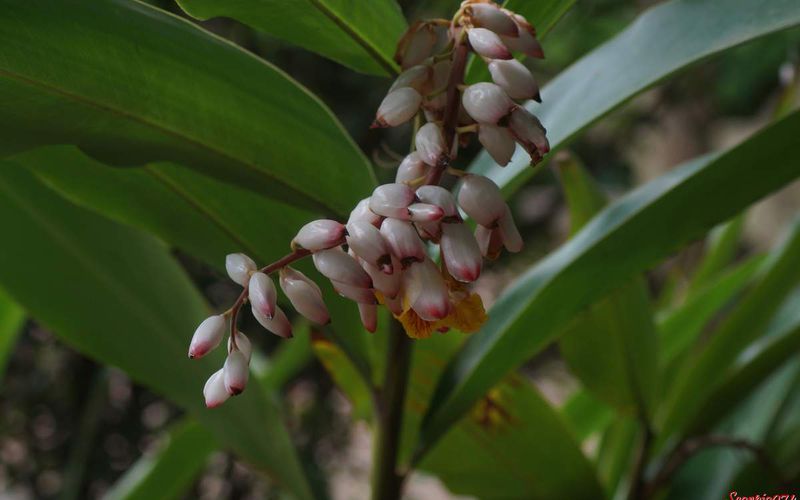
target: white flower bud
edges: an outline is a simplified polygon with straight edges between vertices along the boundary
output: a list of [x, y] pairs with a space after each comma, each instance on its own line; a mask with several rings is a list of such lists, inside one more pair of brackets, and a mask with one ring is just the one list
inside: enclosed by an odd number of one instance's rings
[[281, 269], [279, 281], [281, 288], [295, 309], [302, 315], [308, 319], [318, 324], [324, 325], [330, 323], [330, 314], [325, 304], [320, 290], [316, 283], [315, 283], [302, 273], [286, 266], [285, 268]]
[[540, 102], [539, 89], [530, 71], [519, 61], [515, 59], [509, 60], [494, 60], [489, 63], [488, 68], [494, 82], [504, 90], [508, 96], [514, 99], [533, 99]]
[[518, 142], [532, 155], [537, 152], [543, 154], [548, 152], [550, 148], [546, 136], [546, 131], [539, 120], [525, 109], [520, 107], [512, 112], [509, 122], [509, 127]]
[[480, 249], [476, 240], [469, 228], [466, 224], [460, 222], [456, 223], [442, 223], [442, 234], [440, 242], [443, 259], [450, 273], [456, 280], [467, 283], [477, 280], [480, 275], [482, 264], [482, 257]]
[[495, 124], [501, 119], [506, 116], [517, 106], [499, 86], [495, 84], [487, 82], [481, 82], [470, 86], [464, 91], [462, 98], [462, 104], [469, 115], [479, 123]]
[[236, 350], [232, 350], [228, 355], [224, 364], [223, 369], [224, 382], [225, 388], [230, 395], [238, 395], [245, 389], [249, 376], [249, 365], [243, 352]]
[[404, 70], [420, 63], [425, 59], [431, 56], [438, 40], [437, 33], [434, 26], [424, 22], [418, 21], [410, 26], [399, 42], [397, 51], [394, 58]]
[[408, 218], [408, 212], [407, 207], [414, 202], [415, 197], [414, 190], [405, 184], [392, 183], [379, 186], [374, 190], [369, 202], [369, 208], [375, 213], [385, 217]]
[[364, 270], [368, 273], [372, 280], [374, 289], [382, 293], [387, 298], [395, 298], [399, 292], [401, 283], [401, 263], [396, 257], [392, 256], [392, 260], [394, 271], [392, 274], [388, 275], [383, 272], [377, 267], [367, 262], [362, 260], [361, 264]]
[[367, 262], [378, 267], [386, 274], [392, 274], [393, 270], [390, 250], [379, 230], [374, 226], [365, 222], [356, 222], [348, 224], [347, 228], [348, 234], [347, 239], [347, 243], [349, 247], [354, 253]]
[[301, 248], [313, 252], [328, 249], [342, 244], [344, 237], [345, 228], [339, 222], [327, 219], [319, 219], [308, 223], [301, 228], [291, 243], [292, 248]]
[[426, 259], [426, 252], [424, 244], [417, 233], [413, 225], [409, 222], [396, 219], [388, 218], [383, 221], [380, 230], [395, 257], [400, 260], [403, 267], [407, 266], [409, 262], [420, 261]]
[[441, 208], [443, 212], [443, 216], [448, 218], [453, 217], [458, 217], [458, 212], [455, 201], [451, 192], [441, 186], [431, 185], [420, 186], [416, 191], [416, 196], [421, 202], [437, 206]]
[[366, 330], [371, 333], [375, 332], [377, 328], [377, 306], [374, 304], [369, 304], [357, 303], [361, 320], [361, 321]]
[[467, 215], [481, 225], [492, 228], [506, 211], [506, 204], [498, 187], [492, 180], [480, 175], [469, 174], [462, 177], [462, 183], [458, 195], [458, 203]]
[[277, 292], [272, 279], [264, 273], [260, 272], [256, 272], [251, 275], [249, 283], [249, 299], [252, 308], [256, 309], [263, 315], [269, 318], [273, 317], [276, 306]]
[[214, 315], [203, 320], [197, 328], [191, 340], [188, 354], [189, 358], [200, 358], [218, 346], [223, 338], [226, 328], [226, 321], [224, 316], [220, 315]]
[[396, 316], [400, 316], [403, 312], [402, 300], [403, 300], [402, 296], [398, 294], [397, 296], [392, 298], [388, 297], [385, 297], [384, 304], [388, 308], [390, 312]]
[[422, 160], [420, 156], [417, 152], [412, 152], [403, 159], [399, 166], [396, 174], [395, 183], [404, 183], [406, 184], [419, 179], [426, 175], [429, 169], [429, 168]]
[[231, 397], [225, 387], [223, 369], [220, 369], [209, 377], [204, 385], [203, 394], [207, 408], [214, 408], [219, 406]]
[[369, 209], [370, 198], [364, 198], [359, 202], [351, 212], [348, 220], [348, 224], [357, 221], [364, 221], [376, 226], [379, 227], [382, 217]]
[[427, 123], [418, 129], [415, 139], [415, 144], [421, 159], [427, 164], [433, 166], [448, 163], [447, 149], [443, 134], [440, 126], [434, 123]]
[[[248, 337], [243, 333], [241, 331], [237, 331], [236, 338], [236, 345], [238, 349], [243, 353], [246, 359], [249, 365], [252, 355], [252, 344]], [[230, 336], [227, 343], [229, 353], [233, 350], [233, 343]]]
[[418, 91], [409, 87], [402, 87], [388, 93], [380, 105], [377, 111], [375, 120], [371, 127], [374, 128], [381, 128], [397, 126], [413, 118], [419, 109], [422, 102], [422, 97]]
[[439, 207], [435, 205], [424, 203], [414, 203], [408, 207], [408, 219], [415, 222], [434, 222], [440, 220], [444, 215], [444, 211]]
[[411, 304], [412, 309], [425, 321], [434, 321], [445, 318], [449, 313], [451, 308], [447, 287], [436, 265], [429, 258], [423, 261], [412, 264], [404, 274], [404, 286], [406, 301]]
[[431, 240], [437, 242], [441, 235], [441, 221], [437, 221], [435, 222], [418, 222], [414, 223], [414, 227], [415, 226], [420, 237], [424, 240]]
[[226, 255], [226, 269], [229, 276], [233, 281], [242, 286], [246, 286], [249, 281], [250, 274], [258, 269], [257, 268], [256, 263], [249, 257], [242, 253], [234, 253]]
[[374, 304], [378, 302], [371, 288], [363, 288], [336, 281], [332, 281], [333, 288], [338, 294], [355, 302], [366, 304]]
[[516, 144], [513, 136], [507, 128], [488, 124], [481, 124], [479, 127], [478, 137], [480, 142], [486, 150], [499, 166], [506, 166], [510, 161], [516, 149]]
[[508, 59], [512, 58], [512, 54], [503, 42], [503, 40], [494, 32], [484, 28], [470, 28], [467, 33], [470, 45], [477, 54], [492, 59]]
[[482, 255], [487, 258], [494, 259], [498, 257], [503, 246], [502, 237], [499, 228], [492, 229], [481, 225], [477, 225], [475, 231], [475, 237], [478, 243]]
[[407, 69], [400, 74], [389, 89], [389, 93], [401, 88], [411, 88], [422, 94], [426, 93], [430, 85], [433, 74], [433, 70], [431, 66], [427, 65], [417, 65]]
[[285, 314], [280, 307], [276, 307], [274, 316], [270, 319], [260, 313], [254, 309], [253, 314], [256, 320], [266, 329], [272, 333], [283, 338], [289, 338], [293, 337], [292, 328], [291, 324]]
[[349, 285], [361, 288], [370, 288], [372, 284], [370, 278], [367, 274], [358, 264], [356, 260], [346, 253], [341, 248], [337, 247], [332, 249], [318, 252], [313, 255], [313, 262], [318, 271], [329, 279], [333, 281], [341, 282]]
[[470, 19], [473, 25], [491, 30], [499, 35], [514, 37], [518, 36], [518, 28], [515, 21], [494, 4], [482, 3], [475, 3], [470, 5], [465, 9], [465, 13]]
[[508, 251], [516, 253], [522, 249], [523, 245], [523, 241], [519, 232], [514, 222], [510, 211], [507, 207], [505, 212], [498, 222], [498, 228], [503, 244]]

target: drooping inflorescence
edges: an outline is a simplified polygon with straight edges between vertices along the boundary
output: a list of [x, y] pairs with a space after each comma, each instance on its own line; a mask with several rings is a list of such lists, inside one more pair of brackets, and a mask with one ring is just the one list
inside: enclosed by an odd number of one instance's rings
[[[498, 186], [488, 178], [451, 168], [461, 146], [474, 134], [500, 167], [509, 163], [518, 143], [529, 153], [533, 164], [550, 150], [543, 126], [520, 102], [530, 99], [539, 100], [538, 85], [523, 64], [513, 58], [512, 51], [538, 58], [544, 57], [534, 29], [524, 18], [487, 0], [466, 0], [451, 20], [433, 20], [414, 23], [399, 42], [395, 58], [403, 69], [379, 107], [373, 127], [393, 127], [415, 119], [415, 150], [402, 160], [393, 183], [381, 185], [355, 206], [345, 224], [329, 219], [314, 220], [301, 228], [290, 244], [292, 253], [260, 270], [252, 259], [240, 253], [227, 256], [225, 265], [230, 277], [244, 289], [228, 312], [205, 319], [196, 330], [189, 349], [190, 358], [199, 358], [218, 346], [229, 330], [228, 355], [223, 367], [209, 378], [203, 390], [207, 406], [214, 407], [246, 388], [252, 349], [249, 339], [237, 329], [238, 311], [248, 301], [254, 317], [264, 328], [285, 339], [292, 336], [291, 322], [277, 304], [278, 292], [269, 274], [278, 271], [280, 289], [299, 314], [322, 326], [331, 320], [319, 286], [289, 264], [310, 255], [318, 272], [330, 280], [336, 293], [356, 302], [364, 328], [373, 333], [377, 329], [378, 306], [383, 305], [400, 321], [409, 336], [420, 339], [453, 328], [466, 333], [476, 331], [487, 318], [480, 297], [468, 288], [480, 276], [484, 258], [495, 259], [503, 248], [518, 253], [523, 242]], [[486, 61], [493, 81], [465, 85], [464, 76], [470, 51]], [[445, 172], [460, 178], [457, 197], [438, 184]], [[477, 224], [474, 233], [462, 218], [463, 212]], [[433, 258], [437, 245], [440, 263]]]

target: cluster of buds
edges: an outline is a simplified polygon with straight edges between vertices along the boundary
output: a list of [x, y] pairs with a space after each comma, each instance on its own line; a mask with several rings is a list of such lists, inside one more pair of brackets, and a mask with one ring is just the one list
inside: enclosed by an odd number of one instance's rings
[[[397, 78], [379, 109], [374, 127], [397, 126], [418, 115], [414, 150], [399, 164], [394, 183], [381, 185], [355, 206], [345, 224], [329, 219], [314, 220], [301, 228], [291, 243], [291, 253], [274, 263], [259, 269], [254, 261], [242, 253], [227, 255], [226, 268], [231, 279], [244, 288], [237, 300], [225, 313], [205, 319], [196, 330], [189, 349], [189, 358], [200, 358], [219, 345], [229, 330], [228, 355], [223, 367], [209, 378], [203, 390], [207, 406], [214, 407], [242, 391], [247, 383], [252, 348], [249, 339], [237, 329], [237, 314], [247, 301], [256, 320], [267, 330], [285, 339], [292, 336], [291, 322], [277, 304], [278, 292], [269, 274], [279, 272], [279, 286], [295, 310], [314, 323], [325, 325], [331, 320], [319, 286], [289, 264], [310, 255], [318, 272], [330, 281], [336, 293], [356, 303], [364, 328], [373, 333], [377, 328], [378, 306], [385, 306], [403, 326], [409, 337], [422, 338], [454, 328], [465, 333], [476, 331], [487, 318], [480, 297], [468, 288], [481, 274], [484, 258], [495, 259], [503, 248], [518, 253], [523, 242], [498, 186], [490, 179], [450, 168], [460, 146], [473, 132], [500, 166], [509, 163], [517, 142], [526, 148], [535, 163], [549, 149], [543, 126], [514, 100], [538, 99], [538, 89], [528, 70], [511, 56], [511, 49], [542, 58], [534, 30], [525, 19], [486, 0], [464, 1], [452, 21], [437, 20], [415, 23], [401, 40], [396, 58], [405, 71]], [[466, 61], [470, 49], [487, 61], [494, 83], [463, 84]], [[445, 173], [459, 177], [457, 196], [438, 184]], [[462, 217], [464, 213], [477, 224], [474, 232]]]
[[[526, 67], [512, 56], [514, 51], [536, 58], [544, 57], [535, 29], [521, 16], [487, 0], [465, 0], [451, 21], [441, 20], [420, 21], [412, 25], [401, 40], [395, 58], [404, 70], [395, 81], [379, 107], [373, 127], [393, 127], [412, 120], [421, 109], [430, 126], [422, 128], [417, 136], [417, 146], [427, 163], [434, 165], [455, 159], [459, 142], [467, 140], [466, 134], [477, 132], [479, 141], [500, 167], [508, 165], [518, 144], [526, 150], [535, 164], [550, 150], [545, 129], [536, 117], [519, 104], [531, 99], [541, 102], [538, 85]], [[465, 58], [470, 50], [486, 62], [493, 81], [464, 85]]]

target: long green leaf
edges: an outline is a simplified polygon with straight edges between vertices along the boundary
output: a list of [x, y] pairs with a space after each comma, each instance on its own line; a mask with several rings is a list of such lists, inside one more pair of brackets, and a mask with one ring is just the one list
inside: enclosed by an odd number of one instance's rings
[[[185, 492], [206, 464], [210, 455], [219, 446], [213, 434], [190, 418], [186, 417], [171, 427], [162, 438], [156, 451], [142, 456], [111, 488], [104, 496], [107, 500], [149, 500], [155, 498], [181, 498]], [[293, 341], [281, 345], [269, 361], [256, 364], [260, 357], [254, 357], [253, 362], [255, 375], [269, 393], [277, 390], [308, 363], [311, 354], [309, 329], [304, 327], [302, 333], [298, 327]]]
[[259, 468], [271, 474], [298, 498], [310, 498], [310, 491], [275, 402], [260, 389], [257, 380], [243, 395], [212, 411], [205, 408], [201, 392], [205, 379], [222, 364], [224, 353], [219, 350], [202, 360], [187, 360], [186, 345], [196, 324], [208, 314], [202, 299], [163, 245], [141, 233], [116, 224], [69, 203], [44, 186], [31, 174], [19, 165], [4, 161], [0, 166], [0, 221], [12, 237], [0, 247], [0, 285], [36, 319], [78, 350], [98, 360], [121, 368], [135, 380], [148, 386], [184, 407], [213, 432], [216, 438]]
[[739, 216], [714, 229], [709, 236], [708, 247], [703, 259], [691, 279], [690, 292], [698, 289], [721, 272], [734, 258], [740, 243], [741, 234], [744, 229], [745, 217], [743, 213]]
[[675, 432], [682, 431], [718, 385], [721, 377], [744, 349], [764, 332], [770, 320], [785, 298], [800, 281], [800, 220], [797, 221], [782, 246], [771, 254], [763, 276], [746, 295], [729, 316], [721, 323], [708, 343], [699, 350], [678, 376], [669, 395], [664, 402], [665, 415], [662, 430], [662, 440]]
[[258, 30], [320, 54], [361, 72], [383, 75], [396, 73], [397, 67], [392, 58], [395, 50], [395, 45], [406, 28], [406, 23], [398, 4], [393, 0], [373, 0], [358, 2], [350, 0], [228, 0], [223, 2], [212, 0], [178, 0], [179, 5], [189, 14], [200, 19], [224, 16], [236, 19]]
[[24, 319], [24, 314], [21, 308], [0, 288], [0, 378], [1, 380], [5, 370], [6, 363], [11, 354], [15, 341], [20, 330]]
[[[290, 241], [300, 227], [313, 217], [309, 213], [260, 196], [247, 190], [221, 182], [175, 164], [159, 163], [135, 169], [110, 169], [69, 146], [50, 146], [15, 156], [13, 161], [31, 169], [50, 186], [72, 201], [106, 216], [152, 233], [172, 245], [200, 259], [224, 273], [225, 254], [244, 251], [260, 264], [265, 265], [288, 253]], [[360, 326], [357, 310], [352, 303], [340, 297], [323, 281], [323, 291], [333, 317], [332, 331], [335, 338], [366, 374], [371, 370], [364, 331]], [[314, 272], [308, 262], [300, 262], [297, 267], [313, 276]]]
[[[714, 54], [761, 36], [797, 25], [800, 21], [800, 4], [794, 0], [772, 0], [767, 3], [761, 0], [672, 0], [649, 9], [624, 31], [572, 65], [543, 88], [541, 105], [529, 104], [529, 108], [538, 115], [546, 128], [552, 149], [558, 149], [584, 129], [634, 96], [688, 66]], [[488, 175], [509, 193], [521, 185], [531, 174], [528, 156], [519, 149], [512, 162], [506, 168], [499, 168], [486, 153], [481, 154], [471, 166], [472, 170]], [[713, 19], [713, 29], [708, 25]]]
[[[649, 419], [658, 376], [657, 365], [657, 336], [646, 283], [642, 277], [636, 277], [578, 315], [567, 327], [561, 336], [560, 349], [565, 360], [586, 388], [602, 400], [625, 412]], [[569, 159], [558, 163], [559, 178], [567, 201], [571, 222], [571, 232], [575, 233], [604, 207], [607, 199], [577, 160]]]
[[7, 154], [47, 144], [74, 144], [107, 163], [128, 165], [157, 160], [175, 161], [273, 197], [334, 214], [347, 214], [355, 201], [369, 192], [374, 181], [366, 159], [323, 103], [281, 71], [228, 42], [198, 28], [191, 23], [134, 0], [67, 0], [48, 4], [15, 0], [0, 0], [0, 36], [0, 93], [5, 97], [0, 105], [0, 153]]
[[[562, 247], [522, 276], [498, 299], [481, 331], [471, 336], [465, 347], [450, 363], [437, 388], [436, 395], [423, 428], [423, 447], [428, 446], [507, 373], [517, 367], [550, 342], [576, 313], [633, 276], [643, 271], [720, 222], [730, 217], [758, 199], [800, 176], [800, 154], [796, 147], [796, 132], [800, 126], [800, 113], [793, 114], [768, 127], [747, 141], [723, 154], [704, 157], [678, 168], [629, 194], [608, 207]], [[769, 175], [752, 168], [753, 164], [770, 165]]]

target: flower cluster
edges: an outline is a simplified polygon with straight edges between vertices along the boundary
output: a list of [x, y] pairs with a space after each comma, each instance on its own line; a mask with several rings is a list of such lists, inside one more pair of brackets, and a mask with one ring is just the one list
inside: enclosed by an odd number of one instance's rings
[[[468, 288], [481, 274], [484, 258], [495, 259], [503, 248], [515, 253], [522, 248], [522, 240], [498, 186], [490, 179], [450, 168], [459, 148], [474, 133], [500, 166], [509, 163], [517, 142], [525, 148], [535, 163], [549, 148], [543, 126], [515, 100], [538, 99], [538, 89], [528, 70], [511, 56], [511, 50], [542, 58], [534, 30], [523, 18], [486, 0], [467, 0], [451, 21], [438, 20], [415, 23], [401, 40], [396, 57], [403, 69], [378, 110], [374, 127], [397, 126], [417, 116], [415, 150], [401, 161], [394, 182], [380, 186], [355, 206], [345, 224], [329, 219], [314, 220], [301, 228], [291, 243], [291, 253], [274, 263], [259, 269], [254, 261], [242, 253], [227, 255], [226, 268], [230, 278], [244, 289], [230, 310], [203, 320], [192, 338], [188, 357], [199, 358], [218, 346], [229, 330], [228, 355], [223, 367], [209, 378], [203, 390], [207, 406], [214, 407], [246, 388], [252, 347], [248, 338], [237, 329], [237, 314], [247, 301], [256, 320], [269, 331], [284, 338], [292, 337], [292, 325], [277, 303], [278, 293], [270, 274], [278, 271], [280, 289], [297, 312], [316, 324], [325, 325], [331, 320], [320, 289], [311, 279], [288, 265], [310, 254], [317, 271], [329, 280], [337, 293], [357, 303], [364, 328], [376, 331], [379, 305], [385, 306], [403, 325], [409, 337], [422, 338], [454, 328], [465, 333], [476, 331], [487, 318], [480, 297]], [[494, 83], [463, 84], [467, 56], [471, 50], [486, 60]], [[460, 178], [457, 197], [438, 184], [445, 172]], [[461, 216], [465, 214], [477, 224], [473, 232]]]

